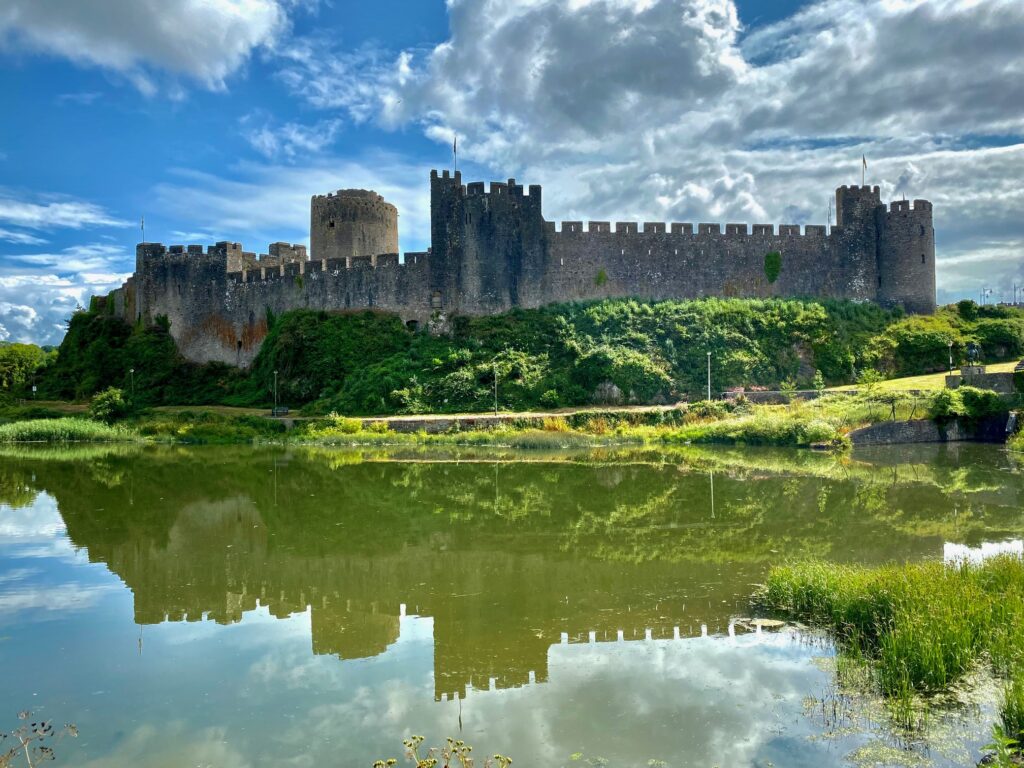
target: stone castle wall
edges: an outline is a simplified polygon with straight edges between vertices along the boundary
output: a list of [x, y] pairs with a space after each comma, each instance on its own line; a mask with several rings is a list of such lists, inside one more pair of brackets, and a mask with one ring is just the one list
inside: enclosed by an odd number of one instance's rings
[[[239, 243], [221, 242], [204, 251], [201, 246], [138, 245], [135, 275], [112, 297], [115, 311], [131, 323], [165, 316], [182, 353], [190, 360], [248, 366], [267, 333], [267, 315], [303, 308], [335, 311], [371, 309], [394, 312], [411, 326], [440, 325], [451, 315], [483, 315], [558, 302], [623, 297], [657, 300], [716, 296], [837, 298], [904, 306], [908, 311], [927, 313], [935, 309], [935, 261], [931, 203], [922, 200], [893, 202], [889, 210], [882, 204], [878, 187], [843, 187], [836, 191], [837, 221], [834, 227], [756, 224], [696, 224], [645, 222], [547, 222], [542, 215], [542, 187], [499, 182], [462, 184], [460, 173], [431, 173], [431, 250], [397, 256], [397, 210], [373, 191], [345, 190], [311, 199], [311, 256], [303, 246], [275, 242], [264, 257], [243, 251]], [[778, 254], [779, 272], [773, 281], [765, 265], [767, 253]]]

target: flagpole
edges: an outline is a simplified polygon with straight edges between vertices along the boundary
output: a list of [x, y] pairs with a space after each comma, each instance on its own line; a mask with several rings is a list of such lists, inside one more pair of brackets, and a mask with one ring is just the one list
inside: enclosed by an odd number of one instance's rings
[[454, 160], [453, 158], [454, 166], [453, 171], [457, 173], [457, 134], [455, 134], [453, 142], [453, 154]]
[[144, 216], [142, 216], [141, 219], [141, 228], [142, 240], [142, 244], [146, 243], [145, 237], [144, 220]]

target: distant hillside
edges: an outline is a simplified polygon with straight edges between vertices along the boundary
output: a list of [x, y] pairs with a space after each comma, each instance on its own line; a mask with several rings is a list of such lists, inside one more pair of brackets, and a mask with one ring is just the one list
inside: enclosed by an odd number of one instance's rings
[[134, 328], [101, 311], [82, 311], [73, 317], [56, 359], [41, 376], [45, 396], [78, 400], [110, 385], [134, 391], [139, 404], [202, 404], [263, 405], [272, 402], [274, 374], [277, 370], [280, 402], [310, 411], [361, 414], [482, 410], [493, 406], [495, 370], [500, 407], [516, 409], [578, 405], [617, 397], [637, 403], [699, 398], [707, 389], [707, 352], [711, 351], [713, 392], [740, 385], [776, 388], [785, 381], [808, 387], [819, 370], [828, 384], [850, 383], [861, 369], [877, 369], [890, 376], [927, 373], [946, 369], [951, 340], [955, 359], [964, 359], [968, 343], [978, 343], [986, 360], [1003, 360], [1024, 355], [1024, 311], [1000, 307], [979, 307], [970, 301], [941, 309], [933, 316], [905, 316], [870, 303], [760, 299], [708, 299], [655, 302], [616, 300], [558, 305], [482, 318], [455, 317], [451, 336], [433, 336], [408, 330], [396, 315], [367, 311], [340, 313], [297, 311], [271, 318], [268, 336], [250, 371], [187, 363], [178, 354], [166, 323]]

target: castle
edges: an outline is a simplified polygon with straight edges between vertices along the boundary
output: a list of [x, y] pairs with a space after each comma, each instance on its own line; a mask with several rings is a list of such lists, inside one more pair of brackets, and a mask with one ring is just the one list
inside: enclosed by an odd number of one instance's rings
[[453, 315], [488, 315], [516, 307], [533, 308], [556, 302], [622, 297], [656, 300], [714, 296], [831, 298], [873, 302], [919, 314], [935, 311], [935, 252], [931, 202], [922, 200], [881, 203], [879, 186], [844, 186], [836, 190], [836, 225], [831, 227], [755, 224], [751, 232], [745, 224], [688, 224], [589, 221], [548, 222], [542, 215], [542, 187], [495, 182], [462, 184], [461, 173], [431, 171], [431, 248], [398, 256], [397, 209], [371, 190], [344, 190], [311, 198], [310, 256], [304, 246], [274, 242], [263, 257], [244, 251], [238, 243], [220, 242], [209, 248], [142, 243], [137, 246], [135, 274], [107, 299], [110, 310], [129, 322], [151, 322], [163, 315], [183, 356], [197, 362], [218, 361], [246, 367], [253, 361], [268, 330], [267, 315], [303, 308], [338, 311], [370, 308], [398, 314], [410, 328], [442, 328]]

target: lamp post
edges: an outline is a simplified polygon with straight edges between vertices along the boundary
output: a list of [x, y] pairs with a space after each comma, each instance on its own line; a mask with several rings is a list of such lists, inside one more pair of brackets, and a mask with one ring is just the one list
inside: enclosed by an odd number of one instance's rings
[[496, 358], [492, 361], [494, 381], [494, 415], [498, 416], [498, 371]]
[[274, 400], [273, 415], [276, 416], [278, 412], [278, 370], [275, 369], [273, 373], [274, 375]]
[[129, 369], [130, 377], [130, 388], [132, 399], [134, 399], [134, 375], [135, 371], [134, 367]]
[[952, 373], [953, 369], [953, 355], [952, 357], [953, 341], [948, 339], [949, 363], [949, 372]]
[[707, 400], [711, 402], [711, 354], [712, 354], [709, 350], [707, 353]]

